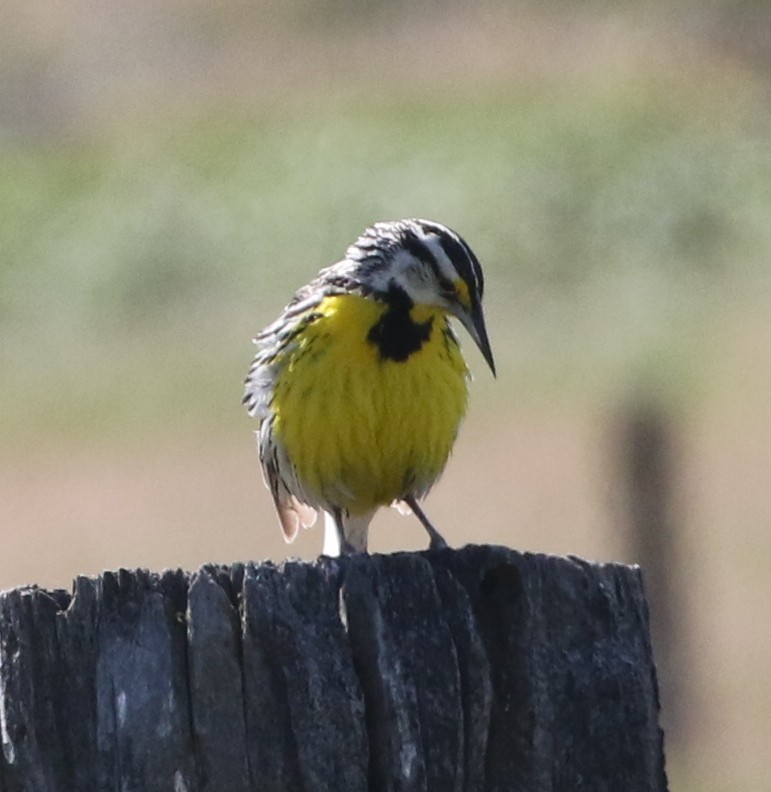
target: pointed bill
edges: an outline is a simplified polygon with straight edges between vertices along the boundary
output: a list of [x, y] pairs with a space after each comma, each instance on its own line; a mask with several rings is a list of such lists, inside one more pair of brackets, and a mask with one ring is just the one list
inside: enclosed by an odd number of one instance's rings
[[470, 312], [459, 312], [457, 316], [472, 337], [492, 372], [494, 377], [496, 376], [496, 370], [492, 350], [488, 337], [483, 312], [480, 304], [473, 306]]

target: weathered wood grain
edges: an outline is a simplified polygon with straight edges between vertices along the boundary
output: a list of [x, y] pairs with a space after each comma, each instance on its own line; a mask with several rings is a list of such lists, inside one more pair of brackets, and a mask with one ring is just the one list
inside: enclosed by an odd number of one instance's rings
[[619, 565], [596, 565], [575, 559], [522, 554], [502, 548], [469, 546], [463, 549], [258, 565], [206, 566], [194, 573], [125, 571], [76, 580], [72, 593], [28, 588], [0, 593], [0, 792], [137, 792], [346, 791], [527, 792], [663, 792], [667, 789], [656, 681], [649, 642], [647, 609], [640, 570]]

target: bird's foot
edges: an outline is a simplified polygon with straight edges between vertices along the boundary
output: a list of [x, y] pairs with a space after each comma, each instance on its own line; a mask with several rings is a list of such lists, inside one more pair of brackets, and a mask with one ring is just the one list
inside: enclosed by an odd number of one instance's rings
[[447, 543], [430, 521], [417, 502], [414, 496], [406, 496], [404, 501], [418, 518], [429, 535], [429, 549], [435, 550], [449, 547]]
[[429, 549], [433, 550], [444, 549], [449, 546], [442, 536], [434, 529], [433, 533], [429, 532], [430, 538]]

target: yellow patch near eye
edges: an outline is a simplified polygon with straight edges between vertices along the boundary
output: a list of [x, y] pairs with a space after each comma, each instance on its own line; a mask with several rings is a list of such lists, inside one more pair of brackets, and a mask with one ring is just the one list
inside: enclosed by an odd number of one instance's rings
[[465, 308], [470, 308], [471, 304], [469, 290], [466, 282], [462, 280], [459, 280], [454, 283], [455, 290], [459, 301]]

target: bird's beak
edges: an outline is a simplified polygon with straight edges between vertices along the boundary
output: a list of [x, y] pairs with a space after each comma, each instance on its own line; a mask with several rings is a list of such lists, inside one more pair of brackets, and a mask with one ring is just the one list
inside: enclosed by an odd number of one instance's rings
[[461, 311], [456, 314], [475, 342], [492, 372], [494, 377], [496, 376], [496, 370], [493, 355], [488, 337], [483, 313], [481, 305], [477, 304], [472, 306], [471, 311]]

